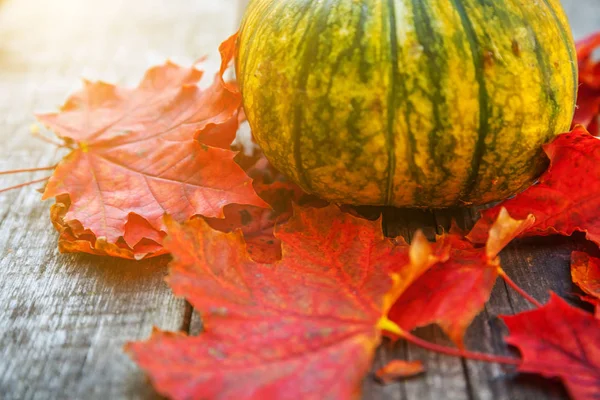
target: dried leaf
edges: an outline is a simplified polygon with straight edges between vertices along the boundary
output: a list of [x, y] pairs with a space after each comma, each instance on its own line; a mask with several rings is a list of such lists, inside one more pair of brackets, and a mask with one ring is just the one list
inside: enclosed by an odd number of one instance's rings
[[[219, 76], [224, 77], [227, 69], [231, 63], [235, 56], [237, 49], [238, 32], [237, 32], [231, 36], [220, 45], [219, 49], [221, 56], [222, 61]], [[230, 91], [235, 93], [239, 92], [239, 88], [236, 80], [228, 81], [222, 80], [225, 87]]]
[[574, 284], [575, 283], [586, 293], [600, 300], [600, 259], [589, 256], [587, 253], [574, 251], [571, 256], [571, 273]]
[[539, 182], [518, 195], [484, 211], [480, 219], [467, 237], [475, 243], [486, 243], [488, 236], [488, 231], [502, 208], [506, 208], [511, 216], [520, 220], [531, 214], [535, 216], [535, 223], [523, 231], [520, 236], [543, 236], [555, 234], [570, 235], [577, 231], [585, 232], [589, 240], [600, 245], [600, 215], [597, 211], [600, 206], [600, 185], [596, 184], [600, 179], [600, 140], [592, 136], [582, 127], [577, 127], [572, 132], [561, 135], [544, 149], [551, 161], [549, 169], [540, 177]]
[[[85, 230], [75, 222], [73, 222], [73, 228], [64, 222], [64, 217], [69, 207], [70, 203], [69, 196], [65, 195], [57, 196], [57, 202], [51, 206], [51, 221], [59, 233], [58, 247], [60, 252], [65, 253], [73, 253], [78, 252], [104, 256], [109, 256], [135, 260], [162, 255], [168, 253], [161, 245], [164, 233], [153, 230], [146, 221], [137, 216], [132, 214], [128, 223], [132, 223], [134, 231], [136, 226], [147, 227], [145, 233], [150, 232], [154, 233], [146, 238], [140, 239], [137, 245], [132, 249], [126, 244], [124, 240], [120, 240], [116, 243], [109, 243], [103, 238], [98, 239], [89, 230]], [[74, 234], [76, 230], [80, 234]]]
[[[69, 227], [74, 242], [71, 250], [84, 250], [77, 242], [87, 235], [92, 235], [89, 246], [97, 248], [94, 242], [101, 239], [108, 244], [120, 246], [120, 241], [137, 256], [136, 246], [148, 247], [143, 241], [159, 238], [165, 229], [161, 218], [167, 212], [180, 222], [196, 215], [223, 217], [223, 206], [234, 203], [268, 207], [254, 192], [250, 179], [234, 161], [235, 153], [227, 149], [235, 136], [241, 99], [239, 94], [226, 89], [218, 77], [210, 88], [202, 91], [196, 84], [202, 75], [200, 71], [168, 63], [149, 70], [137, 89], [127, 89], [100, 82], [86, 82], [83, 90], [70, 97], [59, 113], [41, 115], [37, 118], [75, 148], [58, 165], [45, 190], [43, 199], [68, 195], [69, 202], [62, 205], [68, 209], [58, 224]], [[63, 244], [72, 239], [61, 233]]]
[[573, 399], [582, 400], [600, 399], [600, 321], [590, 314], [571, 306], [553, 293], [550, 300], [546, 306], [532, 311], [524, 312], [514, 316], [506, 316], [502, 317], [509, 329], [511, 335], [505, 339], [510, 344], [519, 348], [523, 357], [523, 361], [518, 371], [538, 374], [550, 378], [558, 377], [563, 381]]
[[434, 323], [438, 324], [453, 342], [460, 348], [464, 347], [463, 338], [467, 329], [488, 300], [500, 271], [499, 252], [515, 237], [534, 222], [531, 217], [518, 221], [511, 218], [503, 208], [497, 219], [490, 229], [489, 239], [485, 247], [475, 247], [461, 235], [452, 233], [437, 238], [436, 249], [450, 246], [450, 258], [437, 263], [410, 286], [392, 307], [388, 318], [407, 331]]
[[[174, 257], [169, 282], [175, 293], [186, 298], [202, 315], [206, 331], [196, 338], [157, 331], [148, 342], [128, 344], [128, 350], [139, 365], [148, 372], [158, 392], [173, 398], [241, 399], [288, 398], [355, 398], [360, 389], [362, 377], [370, 370], [374, 351], [380, 340], [379, 324], [400, 290], [408, 284], [401, 277], [417, 277], [436, 261], [425, 249], [412, 253], [410, 263], [406, 244], [383, 238], [381, 221], [367, 221], [342, 213], [335, 205], [324, 208], [297, 208], [291, 220], [277, 229], [276, 236], [282, 241], [283, 259], [270, 265], [253, 262], [244, 250], [241, 232], [225, 233], [212, 230], [202, 219], [193, 220], [183, 226], [169, 221], [169, 236], [165, 244]], [[396, 274], [393, 282], [388, 275], [391, 270]], [[417, 242], [426, 241], [421, 235]]]
[[496, 258], [501, 251], [513, 240], [524, 232], [531, 228], [535, 223], [535, 218], [532, 214], [528, 214], [521, 220], [513, 219], [509, 213], [505, 208], [501, 208], [499, 213], [494, 223], [489, 230], [488, 237], [486, 244], [486, 255], [489, 260]]
[[413, 361], [393, 360], [376, 372], [377, 378], [385, 384], [389, 384], [401, 379], [415, 376], [425, 372], [426, 370], [421, 361]]

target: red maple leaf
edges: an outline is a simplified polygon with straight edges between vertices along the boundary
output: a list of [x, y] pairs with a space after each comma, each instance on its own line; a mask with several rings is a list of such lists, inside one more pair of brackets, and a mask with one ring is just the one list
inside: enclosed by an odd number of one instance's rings
[[585, 126], [591, 134], [596, 135], [600, 134], [598, 122], [598, 118], [600, 114], [600, 62], [594, 58], [594, 53], [600, 46], [600, 33], [596, 33], [576, 44], [577, 49], [579, 73], [579, 86], [577, 106], [573, 122], [574, 126], [580, 124]]
[[61, 241], [68, 242], [71, 236], [89, 244], [74, 245], [75, 250], [102, 253], [98, 242], [127, 249], [137, 257], [146, 255], [139, 250], [160, 252], [160, 238], [164, 229], [162, 218], [166, 212], [181, 222], [193, 216], [222, 217], [224, 205], [235, 203], [268, 207], [254, 192], [250, 179], [234, 161], [235, 153], [228, 149], [237, 130], [241, 96], [227, 89], [218, 77], [208, 90], [202, 90], [196, 85], [203, 73], [193, 68], [184, 68], [169, 63], [149, 70], [137, 89], [127, 89], [100, 82], [85, 82], [84, 89], [69, 98], [59, 113], [39, 115], [38, 119], [74, 148], [58, 165], [46, 188], [43, 198], [69, 196], [61, 217], [53, 222], [61, 228]]
[[491, 228], [489, 238], [485, 247], [476, 247], [464, 238], [463, 234], [452, 232], [437, 238], [436, 248], [450, 247], [450, 258], [437, 263], [412, 284], [397, 301], [390, 311], [388, 318], [406, 331], [434, 323], [438, 324], [454, 343], [460, 348], [464, 347], [463, 338], [467, 329], [488, 300], [498, 275], [503, 274], [498, 254], [508, 243], [534, 222], [532, 216], [520, 221], [513, 220], [503, 208]]
[[511, 316], [502, 316], [511, 334], [505, 339], [509, 344], [518, 347], [523, 357], [522, 363], [518, 371], [539, 374], [549, 378], [558, 377], [563, 381], [573, 399], [582, 400], [600, 399], [600, 321], [590, 314], [571, 306], [555, 294], [552, 294], [549, 303], [541, 308]]
[[376, 373], [377, 378], [385, 384], [391, 383], [400, 379], [415, 376], [425, 372], [425, 368], [420, 360], [415, 361], [393, 360], [383, 367], [379, 369]]
[[[373, 222], [342, 213], [335, 205], [323, 208], [296, 208], [294, 216], [276, 230], [276, 236], [282, 241], [283, 259], [277, 263], [268, 265], [253, 262], [245, 251], [241, 232], [225, 233], [212, 230], [202, 219], [193, 220], [184, 225], [169, 222], [169, 237], [164, 241], [174, 258], [168, 280], [175, 293], [186, 298], [202, 314], [205, 331], [197, 337], [155, 331], [150, 341], [129, 344], [127, 349], [139, 365], [148, 372], [158, 391], [173, 398], [259, 399], [288, 397], [349, 399], [356, 396], [363, 377], [370, 368], [374, 351], [380, 340], [379, 325], [395, 298], [436, 260], [422, 235], [417, 236], [419, 246], [409, 252], [406, 243], [383, 238], [381, 220]], [[389, 271], [394, 271], [394, 281], [389, 278]]]
[[512, 198], [484, 211], [480, 219], [467, 237], [475, 243], [485, 243], [491, 226], [502, 208], [506, 208], [513, 218], [522, 219], [533, 213], [536, 222], [520, 236], [543, 236], [555, 234], [570, 235], [577, 231], [585, 232], [588, 239], [600, 245], [600, 215], [597, 211], [600, 206], [600, 186], [596, 182], [600, 181], [600, 140], [590, 135], [583, 127], [579, 126], [569, 133], [561, 135], [548, 145], [544, 149], [551, 162], [549, 169], [540, 177], [539, 182]]

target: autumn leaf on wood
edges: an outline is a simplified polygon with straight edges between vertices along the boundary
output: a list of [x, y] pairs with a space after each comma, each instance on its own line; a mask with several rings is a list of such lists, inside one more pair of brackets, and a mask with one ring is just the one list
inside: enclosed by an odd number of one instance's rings
[[529, 373], [539, 374], [549, 378], [559, 377], [564, 383], [573, 399], [582, 400], [600, 399], [600, 321], [590, 314], [571, 306], [553, 293], [547, 305], [541, 308], [511, 316], [502, 316], [511, 334], [505, 339], [508, 343], [518, 348], [522, 354], [523, 360], [518, 371]]
[[450, 257], [446, 261], [439, 262], [426, 272], [409, 287], [393, 306], [388, 317], [404, 330], [408, 331], [434, 323], [438, 324], [453, 342], [460, 348], [464, 347], [463, 338], [467, 329], [488, 300], [498, 275], [503, 273], [498, 255], [509, 242], [535, 222], [531, 216], [519, 221], [512, 219], [506, 210], [502, 209], [490, 230], [489, 238], [485, 247], [475, 247], [460, 233], [453, 231], [437, 238], [436, 248], [450, 247]]
[[[246, 172], [253, 180], [253, 185], [256, 193], [272, 207], [268, 209], [260, 207], [236, 204], [227, 205], [224, 209], [225, 219], [211, 218], [205, 218], [212, 228], [225, 232], [230, 232], [240, 228], [243, 233], [247, 251], [253, 260], [260, 263], [273, 263], [281, 258], [281, 241], [274, 236], [275, 225], [285, 223], [292, 215], [293, 210], [292, 204], [315, 202], [314, 198], [308, 195], [298, 186], [290, 181], [282, 174], [271, 166], [263, 155]], [[242, 165], [246, 164], [245, 160], [240, 160]]]
[[[63, 202], [64, 215], [53, 223], [63, 226], [75, 238], [92, 237], [87, 246], [92, 246], [94, 252], [103, 252], [95, 245], [100, 242], [119, 246], [123, 244], [138, 257], [146, 255], [138, 252], [146, 240], [153, 241], [164, 232], [163, 216], [166, 212], [181, 222], [193, 216], [222, 217], [224, 205], [235, 203], [268, 207], [253, 191], [251, 180], [234, 161], [235, 153], [228, 149], [237, 129], [241, 96], [226, 89], [218, 77], [206, 91], [196, 86], [203, 73], [193, 68], [184, 68], [168, 63], [149, 70], [137, 89], [127, 89], [100, 82], [85, 82], [84, 89], [69, 98], [59, 113], [39, 115], [38, 119], [75, 149], [59, 163], [45, 190], [43, 198], [69, 196], [68, 206]], [[74, 245], [74, 249], [82, 251], [85, 246]], [[68, 242], [61, 230], [61, 240]]]
[[577, 43], [577, 50], [579, 73], [579, 84], [577, 107], [573, 122], [574, 125], [580, 124], [586, 127], [592, 135], [598, 135], [600, 132], [598, 124], [598, 119], [600, 115], [600, 61], [594, 58], [594, 53], [600, 46], [600, 33], [596, 33]]
[[393, 360], [383, 367], [379, 369], [376, 373], [377, 378], [382, 382], [386, 384], [394, 382], [401, 379], [415, 376], [425, 372], [425, 368], [421, 361], [415, 361]]
[[591, 256], [583, 252], [574, 251], [571, 256], [571, 274], [573, 282], [577, 284], [582, 291], [590, 296], [580, 296], [582, 300], [594, 305], [596, 309], [597, 316], [600, 316], [600, 259]]
[[[409, 249], [405, 243], [384, 238], [380, 221], [368, 221], [343, 213], [334, 205], [323, 208], [297, 208], [289, 222], [277, 228], [276, 237], [282, 242], [283, 258], [277, 263], [268, 265], [254, 262], [248, 257], [241, 232], [224, 233], [212, 230], [203, 219], [195, 219], [182, 226], [170, 221], [165, 245], [174, 257], [168, 281], [175, 294], [186, 298], [202, 315], [205, 331], [196, 337], [156, 331], [149, 341], [129, 344], [127, 348], [135, 360], [148, 373], [158, 392], [173, 398], [255, 399], [274, 398], [355, 398], [360, 389], [362, 377], [370, 370], [374, 351], [380, 341], [380, 330], [378, 325], [397, 296], [436, 260], [422, 235], [417, 236], [418, 247]], [[393, 281], [388, 275], [391, 270], [394, 274]]]
[[141, 233], [145, 236], [140, 239], [134, 247], [130, 248], [122, 238], [115, 243], [109, 243], [103, 238], [97, 239], [92, 232], [72, 224], [79, 233], [75, 234], [72, 228], [64, 222], [64, 217], [70, 205], [69, 195], [57, 196], [56, 203], [51, 206], [51, 221], [59, 233], [58, 248], [61, 253], [72, 253], [79, 252], [97, 255], [139, 260], [144, 258], [162, 255], [168, 253], [161, 244], [165, 234], [152, 228], [146, 220], [134, 214], [131, 215], [127, 223], [131, 228], [125, 230], [131, 234]]
[[501, 208], [506, 208], [511, 216], [517, 219], [522, 219], [533, 213], [536, 222], [520, 236], [543, 236], [555, 234], [570, 235], [577, 231], [585, 232], [588, 239], [600, 245], [600, 214], [598, 210], [600, 206], [600, 186], [596, 183], [600, 181], [600, 140], [592, 136], [582, 127], [578, 126], [573, 131], [559, 136], [551, 143], [543, 147], [551, 162], [549, 169], [540, 177], [539, 182], [512, 198], [484, 211], [480, 219], [467, 237], [477, 243], [483, 243], [487, 240], [489, 228], [493, 223]]

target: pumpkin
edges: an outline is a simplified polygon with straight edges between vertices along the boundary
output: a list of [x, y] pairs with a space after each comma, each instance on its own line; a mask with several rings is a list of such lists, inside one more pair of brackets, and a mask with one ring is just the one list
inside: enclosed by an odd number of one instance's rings
[[442, 207], [463, 204], [483, 204], [508, 197], [530, 185], [548, 165], [541, 146], [568, 129], [573, 116], [577, 92], [577, 70], [575, 49], [567, 20], [558, 0], [251, 0], [242, 22], [237, 43], [236, 71], [247, 117], [255, 138], [271, 163], [308, 191], [331, 201], [346, 204]]

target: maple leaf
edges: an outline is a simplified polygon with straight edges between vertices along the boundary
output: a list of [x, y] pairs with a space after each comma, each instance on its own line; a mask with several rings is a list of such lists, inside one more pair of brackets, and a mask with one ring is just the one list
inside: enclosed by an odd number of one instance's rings
[[437, 238], [436, 248], [450, 247], [450, 257], [437, 263], [412, 284], [397, 301], [391, 309], [388, 318], [401, 328], [407, 331], [434, 323], [438, 324], [453, 342], [460, 348], [464, 348], [463, 338], [467, 329], [488, 300], [498, 276], [503, 273], [498, 255], [509, 242], [534, 223], [533, 216], [520, 221], [512, 219], [506, 210], [502, 209], [490, 230], [489, 238], [485, 247], [476, 248], [459, 233], [452, 232]]
[[[237, 50], [237, 43], [239, 35], [239, 32], [237, 32], [221, 43], [219, 50], [221, 55], [222, 61], [219, 76], [222, 78], [224, 77], [227, 69], [230, 66], [231, 62], [235, 57]], [[239, 93], [239, 88], [236, 80], [226, 81], [222, 79], [223, 84], [225, 88], [234, 93]]]
[[[193, 220], [184, 225], [168, 222], [169, 235], [165, 242], [174, 259], [168, 281], [175, 294], [186, 298], [202, 315], [205, 331], [197, 337], [155, 331], [150, 341], [129, 344], [127, 348], [137, 363], [148, 372], [157, 391], [173, 398], [259, 399], [268, 398], [354, 398], [358, 392], [362, 378], [370, 369], [374, 351], [380, 341], [380, 324], [396, 297], [436, 260], [422, 235], [417, 236], [416, 241], [419, 245], [408, 250], [406, 243], [384, 238], [380, 221], [363, 220], [341, 212], [335, 205], [323, 208], [297, 208], [289, 222], [277, 228], [276, 235], [282, 242], [282, 261], [270, 265], [253, 262], [245, 251], [241, 232], [224, 233], [212, 230], [203, 219]], [[393, 281], [387, 274], [394, 272]]]
[[[272, 207], [268, 209], [260, 207], [235, 204], [227, 205], [224, 209], [225, 219], [211, 218], [204, 218], [212, 228], [224, 232], [230, 232], [240, 228], [243, 233], [247, 251], [253, 260], [260, 263], [273, 263], [281, 258], [281, 241], [274, 236], [275, 225], [285, 223], [292, 215], [293, 211], [292, 204], [305, 203], [309, 202], [314, 203], [315, 199], [307, 194], [298, 186], [290, 181], [278, 171], [262, 156], [245, 172], [253, 179], [253, 185], [256, 193]], [[244, 159], [237, 161], [243, 165], [247, 163]]]
[[59, 163], [44, 192], [43, 199], [69, 195], [68, 210], [56, 224], [67, 227], [74, 238], [92, 235], [91, 246], [98, 241], [117, 245], [122, 242], [135, 253], [135, 246], [144, 246], [144, 239], [155, 240], [164, 230], [162, 219], [166, 212], [181, 222], [195, 215], [223, 217], [223, 206], [234, 203], [268, 207], [253, 191], [250, 179], [234, 161], [235, 153], [228, 149], [237, 129], [241, 96], [226, 89], [219, 77], [207, 91], [196, 86], [203, 73], [193, 68], [185, 68], [168, 63], [149, 70], [137, 89], [127, 89], [100, 82], [85, 82], [84, 89], [69, 98], [59, 113], [41, 115], [37, 118], [75, 149]]
[[523, 360], [519, 368], [520, 372], [539, 374], [549, 378], [558, 377], [563, 381], [573, 399], [581, 400], [596, 399], [600, 398], [600, 321], [590, 314], [571, 306], [555, 294], [552, 294], [549, 303], [541, 308], [511, 316], [501, 316], [511, 333], [505, 340], [510, 344], [518, 348], [522, 354]]
[[406, 378], [415, 376], [425, 372], [425, 368], [421, 361], [415, 361], [393, 360], [383, 367], [379, 369], [376, 373], [377, 378], [385, 384], [391, 383], [402, 378]]
[[596, 33], [576, 44], [578, 60], [579, 74], [579, 85], [577, 105], [573, 121], [573, 126], [580, 124], [586, 127], [591, 134], [596, 135], [600, 134], [598, 122], [598, 118], [600, 114], [600, 62], [594, 59], [594, 53], [600, 46], [600, 33]]
[[557, 234], [569, 236], [576, 231], [585, 232], [588, 239], [600, 245], [600, 215], [597, 211], [600, 204], [600, 185], [596, 184], [600, 179], [600, 170], [598, 166], [600, 158], [600, 140], [592, 136], [582, 127], [578, 126], [571, 132], [560, 135], [551, 143], [545, 146], [544, 149], [551, 162], [549, 169], [540, 177], [539, 182], [514, 197], [482, 212], [481, 218], [467, 237], [475, 243], [486, 243], [489, 228], [502, 208], [506, 208], [512, 217], [522, 219], [532, 213], [536, 222], [519, 236], [543, 236]]
[[582, 252], [574, 251], [571, 256], [571, 273], [574, 284], [575, 283], [586, 293], [600, 300], [600, 259], [590, 256], [586, 253]]
[[[51, 206], [51, 221], [59, 233], [58, 247], [60, 252], [65, 253], [72, 253], [79, 252], [92, 254], [96, 255], [116, 257], [135, 260], [162, 255], [168, 253], [161, 244], [165, 234], [155, 230], [144, 220], [140, 217], [132, 213], [127, 223], [135, 228], [128, 230], [134, 234], [143, 229], [143, 234], [147, 236], [140, 239], [134, 247], [130, 248], [122, 238], [115, 243], [110, 243], [102, 238], [97, 239], [91, 231], [84, 229], [75, 222], [72, 223], [73, 228], [64, 222], [64, 217], [70, 205], [70, 201], [68, 195], [62, 195], [57, 197], [57, 202]], [[74, 231], [80, 232], [76, 235]]]

